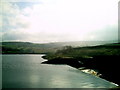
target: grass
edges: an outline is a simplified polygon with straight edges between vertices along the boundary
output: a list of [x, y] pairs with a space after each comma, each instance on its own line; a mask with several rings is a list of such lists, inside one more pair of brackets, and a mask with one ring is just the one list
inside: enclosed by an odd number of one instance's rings
[[55, 52], [56, 53], [50, 53], [46, 55], [48, 56], [44, 57], [49, 60], [50, 59], [56, 58], [59, 57], [66, 57], [81, 58], [89, 58], [97, 56], [102, 56], [100, 55], [105, 56], [117, 56], [115, 55], [119, 56], [120, 54], [120, 44], [119, 43], [115, 44], [117, 43], [113, 44], [110, 44], [97, 46], [85, 47], [78, 47], [74, 48], [70, 46], [67, 46], [62, 49]]

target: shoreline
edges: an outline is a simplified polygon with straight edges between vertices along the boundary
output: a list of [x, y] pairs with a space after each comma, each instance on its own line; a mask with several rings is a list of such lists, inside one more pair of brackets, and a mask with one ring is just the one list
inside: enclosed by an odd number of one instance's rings
[[[111, 57], [113, 56], [109, 56], [109, 59], [108, 56], [102, 56], [90, 58], [83, 58], [83, 61], [80, 57], [80, 59], [70, 58], [67, 57], [66, 59], [65, 57], [63, 58], [60, 57], [52, 59], [48, 59], [45, 57], [47, 56], [43, 56], [41, 57], [48, 60], [46, 61], [44, 61], [40, 64], [55, 64], [55, 65], [59, 64], [68, 65], [82, 71], [82, 72], [94, 75], [95, 76], [96, 76], [109, 81], [116, 84], [116, 86], [119, 86], [120, 85], [119, 74], [118, 70], [115, 69], [119, 67], [117, 65], [120, 63], [118, 62], [114, 62], [116, 61], [112, 62], [111, 59], [115, 60], [113, 59], [117, 59], [119, 58], [115, 56]], [[104, 58], [106, 59], [107, 57], [109, 61], [110, 59], [109, 63], [104, 61], [104, 60], [101, 59]], [[116, 66], [111, 67], [112, 64], [116, 64]], [[96, 62], [96, 58], [97, 60], [99, 62]], [[103, 61], [106, 63], [101, 62]]]
[[[72, 63], [75, 63], [74, 61], [76, 60], [72, 58], [56, 58], [57, 59], [47, 60], [47, 61], [43, 61], [41, 64], [55, 64], [56, 65], [62, 64], [62, 65], [69, 65], [70, 66], [73, 67], [85, 73], [87, 73], [87, 74], [91, 74], [98, 77], [100, 77], [102, 74], [99, 73], [99, 72], [93, 69], [89, 69], [84, 67], [78, 67], [78, 66], [72, 65]], [[77, 61], [78, 63], [75, 64], [79, 64], [80, 65], [79, 63], [83, 64], [80, 61]], [[68, 60], [70, 61], [70, 59], [73, 59], [73, 60], [71, 60], [72, 62], [67, 63], [68, 62]], [[44, 58], [45, 56], [42, 56], [43, 59], [46, 59], [46, 58]], [[65, 61], [65, 59], [69, 59]], [[58, 61], [58, 59], [61, 61]], [[64, 59], [64, 61], [62, 59]], [[61, 59], [61, 60], [60, 59]]]

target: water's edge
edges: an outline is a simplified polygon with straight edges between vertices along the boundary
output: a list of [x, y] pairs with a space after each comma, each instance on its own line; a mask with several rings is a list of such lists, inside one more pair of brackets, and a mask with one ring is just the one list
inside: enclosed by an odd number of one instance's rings
[[[97, 67], [97, 70], [96, 68], [92, 69], [84, 67], [82, 67], [80, 61], [73, 58], [56, 58], [49, 60], [46, 59], [46, 58], [43, 58], [47, 55], [43, 55], [42, 58], [47, 60], [44, 61], [40, 64], [51, 64], [60, 65], [58, 64], [68, 65], [73, 67], [85, 73], [94, 75], [95, 76], [96, 76], [109, 81], [110, 82], [116, 85], [117, 86], [119, 86], [119, 83], [118, 84], [113, 82], [111, 81], [110, 80], [112, 79], [109, 80], [107, 77], [107, 76], [99, 72], [100, 71]], [[116, 77], [114, 77], [113, 77], [113, 81], [114, 81], [114, 78], [116, 79]], [[117, 82], [119, 82], [119, 78], [118, 80], [117, 78]], [[120, 77], [116, 75], [118, 78]], [[114, 72], [113, 74], [115, 74]]]

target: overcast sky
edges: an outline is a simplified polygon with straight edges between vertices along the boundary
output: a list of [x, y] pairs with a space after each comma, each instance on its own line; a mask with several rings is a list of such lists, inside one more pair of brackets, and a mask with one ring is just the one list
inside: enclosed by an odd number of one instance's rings
[[50, 42], [54, 42], [75, 41], [90, 41], [117, 40], [118, 38], [118, 1], [120, 0], [36, 0], [40, 2], [30, 2], [24, 0], [24, 2], [17, 0], [17, 2], [14, 1], [16, 0], [6, 0], [8, 1], [3, 0], [2, 5], [2, 13], [1, 11], [2, 17], [1, 16], [2, 22], [0, 20], [0, 27], [2, 27], [2, 31], [0, 33], [0, 37], [1, 35], [3, 41], [19, 41], [36, 42], [43, 43]]

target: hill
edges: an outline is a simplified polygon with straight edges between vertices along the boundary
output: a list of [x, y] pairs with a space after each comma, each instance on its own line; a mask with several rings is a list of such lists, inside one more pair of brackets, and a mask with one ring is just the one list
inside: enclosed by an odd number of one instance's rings
[[44, 44], [39, 44], [27, 42], [2, 42], [2, 54], [39, 54], [44, 53], [55, 52], [56, 51], [56, 47], [58, 48], [60, 46], [54, 46], [54, 48], [52, 45]]
[[61, 49], [65, 46], [80, 47], [86, 46], [90, 46], [103, 45], [101, 44], [116, 42], [114, 41], [83, 41], [79, 42], [81, 41], [78, 41], [74, 42], [60, 42], [48, 43], [44, 43], [40, 44], [42, 43], [38, 43], [22, 42], [2, 42], [0, 43], [1, 47], [0, 45], [2, 53], [3, 54], [34, 54], [49, 53], [53, 53], [60, 49]]

